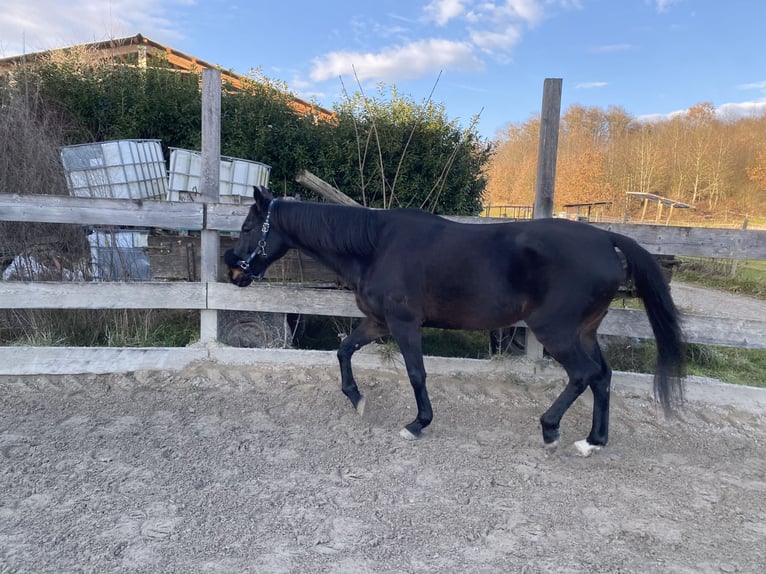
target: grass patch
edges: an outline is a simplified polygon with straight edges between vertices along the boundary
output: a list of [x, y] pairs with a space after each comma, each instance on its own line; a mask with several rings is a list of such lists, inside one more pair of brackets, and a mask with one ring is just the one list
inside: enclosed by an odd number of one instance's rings
[[433, 356], [484, 359], [488, 358], [490, 354], [490, 338], [488, 332], [480, 331], [468, 331], [448, 330], [425, 328], [423, 332], [423, 354]]
[[[423, 355], [449, 357], [478, 358], [489, 358], [489, 333], [482, 331], [459, 331], [424, 328], [422, 334]], [[358, 321], [344, 318], [318, 317], [307, 316], [303, 318], [302, 326], [296, 338], [298, 348], [318, 350], [337, 350], [341, 340], [351, 331]], [[398, 347], [389, 336], [377, 341], [398, 354]]]
[[[687, 374], [717, 379], [727, 383], [766, 388], [766, 350], [725, 347], [693, 344], [688, 344], [687, 349]], [[656, 361], [656, 346], [654, 340], [634, 342], [617, 342], [606, 346], [605, 355], [611, 367], [615, 370], [650, 374], [654, 372]]]
[[24, 309], [0, 311], [0, 345], [104, 347], [182, 347], [199, 340], [199, 316], [197, 311], [171, 310], [45, 310]]
[[603, 352], [608, 363], [613, 370], [641, 373], [653, 373], [656, 362], [656, 346], [654, 340], [637, 340], [606, 336], [601, 338]]
[[681, 263], [674, 273], [674, 279], [707, 287], [715, 288], [732, 293], [746, 295], [766, 300], [766, 261], [699, 258], [687, 257], [681, 257]]
[[696, 345], [689, 345], [687, 352], [689, 363], [688, 374], [715, 378], [728, 383], [745, 385], [766, 388], [766, 350]]

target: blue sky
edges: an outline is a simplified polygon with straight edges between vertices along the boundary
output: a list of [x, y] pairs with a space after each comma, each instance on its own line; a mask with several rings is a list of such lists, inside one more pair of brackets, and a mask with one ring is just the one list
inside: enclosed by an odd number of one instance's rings
[[619, 106], [637, 118], [665, 117], [704, 101], [712, 102], [723, 117], [766, 113], [766, 59], [763, 55], [766, 2], [755, 0], [332, 0], [326, 2], [242, 0], [0, 0], [0, 57], [140, 34], [154, 40], [241, 74], [258, 68], [268, 77], [283, 81], [299, 96], [329, 107], [342, 98], [342, 82], [350, 92], [358, 89], [357, 80], [368, 94], [375, 94], [378, 83], [395, 84], [399, 92], [421, 102], [434, 90], [433, 99], [445, 105], [448, 116], [466, 126], [474, 115], [481, 113], [478, 130], [489, 139], [510, 122], [521, 123], [540, 112], [543, 82], [546, 77], [563, 78], [562, 110], [573, 104], [598, 107]]

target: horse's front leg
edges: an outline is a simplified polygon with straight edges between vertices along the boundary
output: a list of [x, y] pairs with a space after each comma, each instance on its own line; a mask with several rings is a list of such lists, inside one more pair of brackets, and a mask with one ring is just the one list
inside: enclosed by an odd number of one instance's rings
[[416, 419], [407, 425], [400, 431], [400, 435], [407, 439], [414, 439], [420, 436], [422, 430], [432, 422], [433, 414], [431, 405], [426, 386], [426, 375], [423, 358], [421, 333], [419, 323], [397, 320], [388, 320], [390, 331], [397, 343], [404, 360], [410, 382], [414, 392], [418, 411]]
[[389, 333], [386, 327], [378, 321], [369, 317], [365, 317], [340, 344], [337, 354], [340, 366], [342, 391], [352, 403], [354, 407], [360, 415], [364, 415], [365, 401], [364, 397], [360, 392], [352, 372], [351, 357], [357, 350], [376, 339]]

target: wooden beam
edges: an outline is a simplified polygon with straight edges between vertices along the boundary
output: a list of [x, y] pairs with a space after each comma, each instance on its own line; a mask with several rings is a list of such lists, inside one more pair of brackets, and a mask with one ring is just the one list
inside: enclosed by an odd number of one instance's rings
[[646, 224], [593, 223], [592, 225], [626, 235], [634, 239], [651, 252], [655, 254], [720, 258], [766, 260], [766, 231], [691, 227], [680, 227]]
[[224, 283], [208, 283], [208, 306], [223, 310], [240, 310], [304, 314], [311, 315], [353, 317], [361, 317], [365, 315], [357, 308], [354, 294], [350, 291], [335, 289], [317, 289], [292, 285], [261, 283], [253, 284], [245, 289]]
[[207, 309], [206, 285], [202, 283], [170, 282], [54, 282], [41, 281], [32, 282], [0, 281], [0, 308], [17, 309]]
[[249, 210], [249, 205], [223, 204], [208, 204], [206, 207], [206, 224], [208, 229], [231, 232], [239, 232], [243, 222], [247, 215]]
[[[224, 231], [239, 231], [249, 207], [231, 204], [207, 204], [188, 202], [92, 198], [77, 198], [67, 196], [0, 194], [0, 220], [33, 222], [146, 227], [155, 227], [169, 229], [200, 230], [205, 220], [208, 229]], [[766, 231], [754, 230], [683, 227], [647, 224], [591, 223], [596, 226], [632, 237], [651, 252], [657, 254], [738, 259], [766, 260]], [[473, 224], [490, 224], [508, 220], [480, 217], [447, 216], [446, 219]]]
[[[352, 292], [338, 289], [320, 289], [293, 285], [258, 283], [245, 288], [239, 288], [227, 283], [145, 282], [122, 283], [34, 282], [0, 281], [0, 308], [19, 309], [208, 309], [270, 312], [345, 317], [363, 317]], [[766, 350], [766, 321], [759, 318], [747, 319], [733, 319], [683, 314], [683, 329], [688, 342], [702, 344]], [[650, 339], [654, 337], [645, 314], [642, 310], [611, 309], [599, 329], [599, 334]]]
[[[263, 282], [253, 284], [244, 289], [226, 283], [144, 282], [121, 283], [31, 282], [0, 281], [0, 308], [34, 309], [38, 308], [89, 309], [147, 309], [152, 308], [230, 310], [270, 312], [343, 317], [363, 317], [352, 292], [338, 289], [323, 289]], [[766, 321], [759, 318], [745, 320], [683, 314], [683, 327], [687, 340], [694, 343], [766, 350]], [[599, 334], [643, 338], [654, 338], [644, 311], [639, 310], [611, 309], [599, 329]]]
[[319, 194], [327, 200], [333, 203], [345, 205], [360, 206], [360, 204], [339, 190], [312, 173], [307, 170], [302, 170], [296, 176], [295, 181], [299, 184]]
[[674, 210], [675, 204], [671, 204], [669, 210], [666, 222], [665, 221], [665, 225], [669, 225], [672, 215]]
[[145, 200], [86, 198], [52, 195], [34, 195], [0, 194], [0, 220], [29, 222], [148, 227], [194, 230], [202, 229], [203, 221], [203, 205], [186, 202], [170, 202], [155, 200]]
[[80, 347], [28, 347], [0, 347], [0, 375], [81, 374], [103, 374], [162, 369], [177, 370], [182, 369], [192, 362], [208, 359], [208, 350], [204, 347], [180, 347], [168, 348], [162, 347], [148, 348]]

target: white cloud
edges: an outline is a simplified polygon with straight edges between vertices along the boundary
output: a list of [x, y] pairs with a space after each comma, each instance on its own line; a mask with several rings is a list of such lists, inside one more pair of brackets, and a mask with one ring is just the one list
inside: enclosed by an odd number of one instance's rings
[[194, 0], [112, 0], [108, 3], [101, 0], [71, 0], [67, 3], [56, 0], [38, 0], [34, 2], [5, 2], [0, 17], [0, 56], [9, 56], [134, 35], [140, 33], [152, 38], [159, 37], [165, 44], [183, 36], [179, 24], [173, 17], [173, 6], [194, 4]]
[[[564, 9], [581, 9], [580, 0], [429, 0], [421, 12], [421, 23], [428, 28], [448, 26], [451, 39], [433, 38], [416, 41], [406, 39], [398, 44], [371, 51], [359, 50], [346, 50], [327, 53], [314, 60], [310, 72], [310, 79], [316, 83], [351, 73], [355, 70], [360, 80], [395, 81], [413, 79], [446, 69], [459, 70], [483, 70], [485, 66], [479, 54], [486, 54], [499, 61], [505, 61], [521, 39], [525, 28], [536, 25], [543, 19], [545, 10], [555, 6]], [[368, 37], [363, 45], [370, 43]], [[381, 34], [373, 34], [380, 39]]]
[[655, 6], [658, 13], [665, 12], [669, 7], [678, 2], [678, 0], [652, 0], [652, 2]]
[[590, 89], [606, 87], [608, 84], [607, 82], [599, 81], [592, 82], [585, 82], [579, 83], [575, 85], [575, 89]]
[[423, 9], [427, 19], [432, 20], [439, 26], [443, 26], [450, 21], [460, 16], [464, 13], [465, 8], [463, 0], [433, 0]]
[[506, 0], [504, 8], [500, 11], [520, 19], [529, 23], [535, 23], [542, 18], [543, 10], [541, 2], [537, 0]]
[[590, 51], [593, 53], [611, 53], [627, 51], [632, 49], [633, 47], [631, 44], [623, 43], [621, 44], [614, 44], [602, 45], [593, 47]]
[[758, 101], [751, 101], [735, 103], [727, 103], [723, 104], [716, 109], [716, 116], [721, 119], [727, 120], [748, 117], [760, 116], [766, 114], [766, 100], [760, 100]]
[[521, 32], [516, 26], [508, 26], [505, 30], [497, 32], [489, 30], [470, 30], [470, 37], [472, 41], [480, 50], [489, 53], [510, 52], [513, 47], [518, 43], [521, 38]]
[[463, 70], [480, 69], [484, 66], [474, 55], [472, 47], [468, 43], [439, 39], [429, 39], [385, 49], [377, 53], [343, 52], [332, 52], [314, 61], [310, 74], [311, 79], [318, 82], [355, 72], [360, 81], [372, 80], [397, 81], [415, 78], [445, 69]]
[[678, 110], [665, 114], [658, 113], [652, 114], [647, 114], [641, 115], [635, 118], [635, 121], [642, 123], [655, 123], [664, 121], [668, 121], [678, 116], [686, 114], [689, 110]]
[[507, 0], [499, 2], [495, 1], [475, 1], [471, 9], [466, 12], [466, 20], [475, 26], [480, 24], [489, 28], [504, 28], [510, 23], [524, 23], [530, 25], [536, 25], [543, 17], [543, 3], [538, 0]]
[[742, 90], [766, 90], [766, 80], [758, 82], [748, 83], [737, 86], [737, 89]]
[[[715, 108], [715, 114], [717, 118], [724, 121], [728, 121], [748, 117], [756, 117], [766, 114], [766, 99], [763, 100], [725, 103]], [[652, 123], [670, 120], [688, 113], [690, 109], [678, 110], [664, 114], [647, 114], [637, 117], [636, 120], [643, 123]]]

